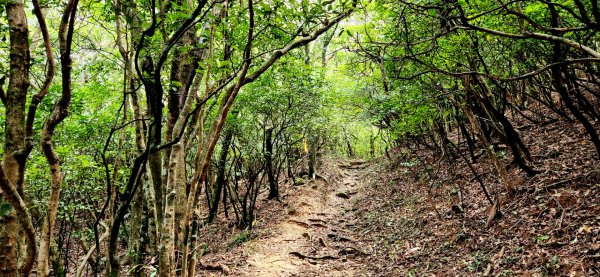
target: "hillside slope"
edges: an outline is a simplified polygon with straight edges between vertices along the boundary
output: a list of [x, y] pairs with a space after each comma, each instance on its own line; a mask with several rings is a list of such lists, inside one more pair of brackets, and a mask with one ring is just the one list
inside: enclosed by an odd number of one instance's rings
[[[222, 274], [236, 276], [530, 276], [599, 276], [600, 269], [600, 169], [594, 158], [593, 148], [581, 129], [561, 122], [551, 124], [526, 126], [520, 129], [536, 161], [534, 167], [542, 172], [531, 178], [513, 166], [507, 171], [518, 191], [512, 196], [506, 195], [495, 179], [493, 167], [486, 159], [480, 158], [473, 168], [489, 193], [500, 198], [501, 217], [489, 219], [490, 205], [472, 171], [461, 159], [439, 159], [431, 150], [398, 148], [390, 156], [367, 163], [325, 159], [321, 168], [322, 178], [296, 186], [285, 185], [281, 203], [263, 202], [256, 225], [246, 239], [227, 243], [228, 249], [202, 257], [203, 264], [219, 264], [220, 271], [203, 271], [207, 274]], [[503, 164], [509, 164], [509, 156], [503, 156]]]

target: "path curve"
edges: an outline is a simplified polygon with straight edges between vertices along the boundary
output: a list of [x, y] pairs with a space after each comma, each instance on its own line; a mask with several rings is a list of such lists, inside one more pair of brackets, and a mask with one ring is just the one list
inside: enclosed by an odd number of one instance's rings
[[356, 241], [350, 228], [354, 225], [348, 219], [349, 213], [355, 210], [353, 199], [358, 192], [359, 183], [358, 172], [365, 162], [357, 161], [352, 162], [337, 162], [333, 168], [337, 174], [328, 174], [332, 180], [323, 177], [319, 177], [303, 185], [290, 188], [290, 194], [286, 199], [288, 206], [288, 213], [280, 223], [276, 225], [272, 236], [257, 239], [248, 244], [249, 254], [246, 265], [240, 276], [358, 276], [362, 267], [356, 257], [367, 254], [354, 245]]

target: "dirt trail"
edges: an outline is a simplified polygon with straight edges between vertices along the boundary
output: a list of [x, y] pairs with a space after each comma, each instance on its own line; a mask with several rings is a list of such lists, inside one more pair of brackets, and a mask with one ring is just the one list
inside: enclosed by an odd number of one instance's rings
[[288, 211], [283, 221], [276, 225], [272, 236], [255, 240], [248, 245], [249, 253], [246, 267], [241, 273], [247, 276], [352, 276], [359, 275], [364, 268], [356, 258], [366, 254], [356, 246], [354, 235], [350, 229], [354, 225], [350, 216], [355, 207], [353, 199], [358, 192], [359, 182], [358, 178], [359, 170], [362, 166], [362, 162], [338, 163], [330, 167], [335, 173], [325, 172], [327, 176], [337, 176], [328, 180], [321, 177], [300, 186], [293, 187], [285, 201], [288, 203]]

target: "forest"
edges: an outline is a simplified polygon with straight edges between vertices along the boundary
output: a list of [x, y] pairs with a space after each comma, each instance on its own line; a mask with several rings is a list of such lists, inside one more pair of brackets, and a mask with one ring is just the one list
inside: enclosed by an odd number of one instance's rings
[[597, 0], [55, 0], [0, 0], [0, 210], [0, 276], [464, 276], [600, 276], [600, 6]]

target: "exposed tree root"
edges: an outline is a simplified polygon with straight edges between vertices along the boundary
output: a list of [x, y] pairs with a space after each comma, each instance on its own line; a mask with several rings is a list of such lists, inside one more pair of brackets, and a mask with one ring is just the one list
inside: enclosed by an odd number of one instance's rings
[[302, 259], [321, 260], [332, 260], [339, 259], [338, 257], [330, 256], [332, 255], [316, 256], [310, 256], [302, 254], [298, 252], [294, 251], [295, 252], [290, 252], [289, 254], [297, 257]]

